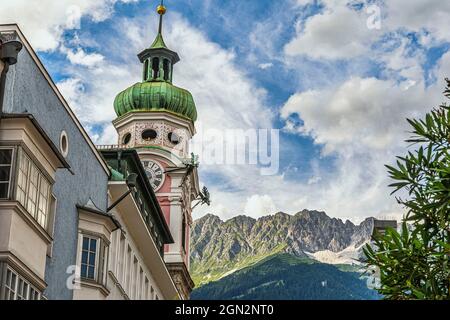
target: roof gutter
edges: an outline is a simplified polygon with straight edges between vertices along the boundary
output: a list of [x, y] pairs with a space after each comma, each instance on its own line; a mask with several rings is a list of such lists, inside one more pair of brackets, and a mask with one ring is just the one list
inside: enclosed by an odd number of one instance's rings
[[0, 122], [3, 114], [4, 93], [5, 95], [6, 77], [10, 66], [16, 64], [17, 62], [18, 53], [22, 50], [22, 43], [14, 39], [14, 34], [8, 34], [5, 36], [0, 36], [0, 60], [4, 63], [4, 67], [1, 73], [0, 78]]

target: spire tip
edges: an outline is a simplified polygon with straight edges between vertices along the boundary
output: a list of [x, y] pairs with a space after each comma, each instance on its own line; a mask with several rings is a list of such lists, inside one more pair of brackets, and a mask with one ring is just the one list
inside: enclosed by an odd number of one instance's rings
[[161, 3], [162, 4], [158, 5], [157, 9], [157, 13], [160, 15], [164, 15], [166, 12], [166, 7]]

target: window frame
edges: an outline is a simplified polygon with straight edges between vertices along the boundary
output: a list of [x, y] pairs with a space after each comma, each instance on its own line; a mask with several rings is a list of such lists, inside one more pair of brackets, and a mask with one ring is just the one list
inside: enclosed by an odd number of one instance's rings
[[[99, 284], [106, 287], [107, 281], [107, 276], [109, 260], [109, 255], [110, 243], [108, 242], [101, 236], [89, 233], [83, 233], [83, 231], [80, 235], [79, 246], [79, 256], [80, 278], [81, 281], [98, 283]], [[92, 239], [96, 241], [94, 264], [94, 278], [89, 277], [90, 257], [91, 250], [90, 249]], [[85, 238], [89, 239], [88, 249], [87, 254], [88, 263], [83, 263], [83, 251], [85, 251], [83, 247], [84, 240]], [[82, 265], [86, 265], [86, 276], [83, 276]]]
[[[54, 221], [54, 217], [50, 217], [55, 214], [52, 209], [52, 194], [54, 181], [50, 178], [36, 161], [28, 153], [24, 148], [19, 147], [17, 151], [15, 171], [15, 179], [17, 183], [14, 184], [14, 194], [13, 199], [20, 203], [37, 224], [43, 228], [48, 234], [51, 227], [50, 221]], [[29, 202], [32, 195], [30, 195], [30, 190], [33, 184], [32, 181], [32, 174], [36, 174], [37, 178], [36, 184], [34, 210], [30, 212], [30, 204]], [[41, 196], [45, 194], [42, 193], [42, 182], [46, 188], [45, 200], [46, 200], [45, 210], [43, 216], [41, 213]], [[26, 161], [27, 171], [24, 173], [22, 169], [22, 161]], [[21, 186], [21, 175], [24, 175], [25, 186]], [[23, 193], [23, 199], [19, 198], [19, 193]], [[44, 220], [42, 222], [41, 220], [42, 215]]]
[[[97, 275], [99, 263], [98, 264], [99, 258], [99, 238], [88, 235], [83, 235], [81, 243], [81, 250], [80, 277], [85, 280], [97, 281]], [[86, 259], [86, 263], [83, 262], [83, 252], [87, 252]], [[85, 238], [88, 239], [87, 250], [84, 247]], [[83, 275], [83, 265], [87, 266], [86, 267], [86, 273], [87, 274]], [[90, 270], [93, 266], [93, 278], [90, 277]], [[94, 254], [94, 258], [93, 265], [90, 258], [92, 253]], [[95, 240], [95, 251], [92, 251], [92, 244]]]
[[[0, 299], [9, 300], [41, 300], [42, 294], [34, 285], [19, 273], [7, 265], [5, 268], [5, 273], [1, 283], [0, 282], [0, 287], [3, 287], [3, 297]], [[10, 275], [10, 281], [8, 281], [8, 272]], [[15, 280], [13, 285], [12, 281], [13, 277]]]
[[[7, 193], [5, 198], [0, 198], [0, 200], [8, 200], [12, 198], [12, 187], [14, 183], [13, 178], [15, 174], [14, 171], [15, 170], [16, 148], [12, 146], [0, 146], [0, 150], [10, 150], [11, 152], [11, 159], [10, 164], [0, 164], [0, 167], [7, 167], [9, 166], [9, 177], [8, 181], [6, 182], [8, 185]], [[1, 181], [0, 184], [5, 184], [5, 181]]]

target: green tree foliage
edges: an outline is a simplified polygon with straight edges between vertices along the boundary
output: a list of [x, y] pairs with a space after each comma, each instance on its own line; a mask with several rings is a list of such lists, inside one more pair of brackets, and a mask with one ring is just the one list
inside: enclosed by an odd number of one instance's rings
[[368, 288], [365, 280], [360, 277], [360, 273], [341, 271], [337, 266], [319, 263], [309, 259], [296, 257], [285, 253], [279, 253], [271, 256], [253, 265], [237, 271], [227, 276], [194, 289], [191, 296], [192, 300], [202, 300], [206, 299], [217, 300], [373, 300], [382, 298], [377, 292]]
[[[397, 198], [398, 202], [404, 206], [407, 210], [400, 232], [389, 228], [384, 236], [379, 234], [374, 237], [374, 249], [367, 245], [364, 252], [368, 259], [368, 265], [379, 270], [381, 283], [378, 291], [388, 299], [450, 299], [450, 268], [449, 264], [450, 256], [450, 149], [450, 106], [444, 103], [426, 115], [424, 119], [407, 119], [413, 129], [411, 138], [406, 141], [416, 146], [416, 150], [403, 157], [398, 157], [396, 166], [387, 166], [390, 177], [394, 182], [390, 186], [394, 188], [393, 193], [403, 190], [407, 194], [402, 198]], [[450, 99], [450, 80], [446, 79], [447, 87], [444, 93], [446, 97]]]

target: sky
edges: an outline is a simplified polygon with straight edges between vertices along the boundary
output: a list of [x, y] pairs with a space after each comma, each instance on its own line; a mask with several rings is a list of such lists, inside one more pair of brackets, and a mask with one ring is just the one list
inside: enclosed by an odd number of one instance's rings
[[[200, 182], [210, 190], [212, 201], [211, 207], [196, 207], [194, 219], [211, 212], [225, 219], [242, 214], [257, 217], [281, 211], [293, 214], [304, 209], [324, 210], [330, 216], [359, 222], [369, 216], [386, 218], [401, 217], [403, 210], [391, 195], [385, 164], [394, 164], [396, 156], [404, 154], [408, 147], [404, 141], [409, 136], [406, 118], [420, 117], [443, 101], [444, 78], [450, 75], [450, 33], [448, 27], [450, 16], [450, 2], [434, 0], [279, 0], [165, 0], [168, 11], [164, 18], [163, 35], [168, 48], [178, 52], [181, 58], [174, 71], [174, 84], [192, 92], [199, 114], [198, 127], [220, 130], [235, 129], [279, 129], [279, 170], [274, 175], [261, 175], [260, 165], [207, 164], [200, 159]], [[136, 55], [151, 44], [156, 34], [158, 17], [155, 11], [157, 0], [0, 0], [0, 23], [18, 23], [20, 27], [95, 143], [108, 145], [118, 141], [111, 122], [115, 117], [113, 102], [118, 93], [141, 79], [141, 65]]]

